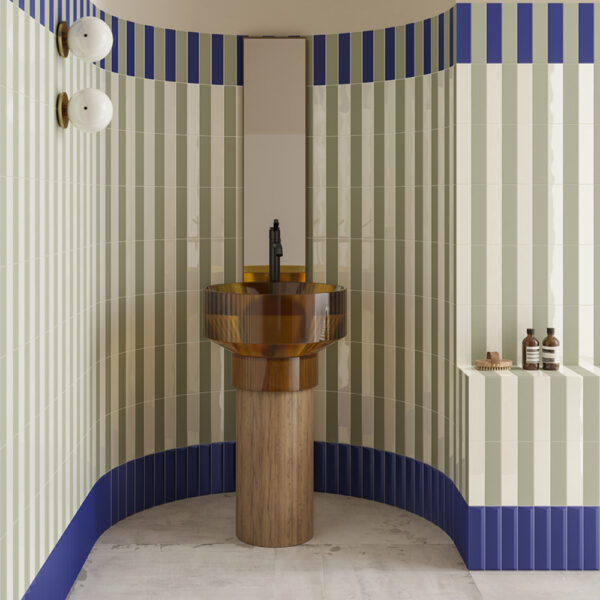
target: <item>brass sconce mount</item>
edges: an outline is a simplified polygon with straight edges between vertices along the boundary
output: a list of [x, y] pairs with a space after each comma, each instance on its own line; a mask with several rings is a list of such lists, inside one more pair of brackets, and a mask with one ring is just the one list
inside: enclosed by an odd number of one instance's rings
[[68, 103], [69, 101], [67, 93], [63, 92], [58, 95], [57, 100], [57, 118], [58, 122], [61, 127], [66, 129], [69, 123], [68, 110]]
[[66, 21], [61, 21], [58, 25], [56, 30], [57, 38], [57, 46], [59, 54], [63, 57], [67, 57], [69, 53], [68, 38], [68, 25]]

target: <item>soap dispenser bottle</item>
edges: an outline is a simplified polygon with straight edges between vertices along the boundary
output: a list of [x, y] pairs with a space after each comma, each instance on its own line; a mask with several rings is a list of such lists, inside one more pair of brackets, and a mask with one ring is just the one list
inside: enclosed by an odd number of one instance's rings
[[540, 345], [539, 341], [535, 336], [535, 330], [532, 328], [527, 328], [527, 337], [524, 338], [522, 342], [522, 368], [525, 370], [539, 370], [540, 354]]
[[559, 340], [554, 336], [555, 328], [547, 328], [547, 336], [542, 343], [542, 361], [544, 370], [551, 370], [555, 371], [559, 369], [560, 363], [560, 358], [559, 354], [560, 344]]

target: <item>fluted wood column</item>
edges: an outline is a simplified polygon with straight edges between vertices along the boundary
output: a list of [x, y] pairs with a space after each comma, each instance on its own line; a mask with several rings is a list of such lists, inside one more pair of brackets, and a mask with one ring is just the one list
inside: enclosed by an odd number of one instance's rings
[[[234, 355], [232, 366], [233, 383], [238, 389], [236, 398], [236, 534], [239, 539], [249, 544], [268, 547], [283, 547], [301, 544], [313, 537], [313, 437], [314, 405], [312, 388], [316, 385], [316, 355], [304, 358], [266, 359]], [[283, 391], [284, 386], [292, 389]]]

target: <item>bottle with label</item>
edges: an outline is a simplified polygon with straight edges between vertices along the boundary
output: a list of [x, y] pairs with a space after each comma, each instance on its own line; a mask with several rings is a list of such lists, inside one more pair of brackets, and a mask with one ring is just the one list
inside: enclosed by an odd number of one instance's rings
[[540, 361], [540, 345], [539, 340], [534, 336], [535, 330], [532, 328], [527, 328], [527, 337], [524, 338], [522, 344], [522, 368], [525, 370], [538, 370]]
[[560, 365], [560, 341], [554, 336], [555, 328], [547, 328], [547, 336], [542, 343], [542, 361], [544, 370], [558, 370]]

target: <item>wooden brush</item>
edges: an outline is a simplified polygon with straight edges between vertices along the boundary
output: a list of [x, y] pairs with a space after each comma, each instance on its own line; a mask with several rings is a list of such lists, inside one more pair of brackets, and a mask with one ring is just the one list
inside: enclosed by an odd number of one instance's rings
[[487, 356], [486, 359], [479, 359], [475, 360], [475, 367], [480, 370], [492, 370], [496, 371], [505, 370], [510, 370], [512, 366], [512, 360], [508, 359], [501, 359], [498, 352], [487, 352]]

